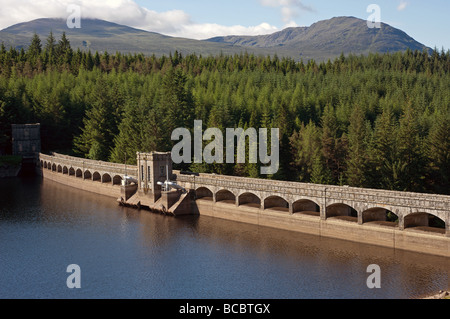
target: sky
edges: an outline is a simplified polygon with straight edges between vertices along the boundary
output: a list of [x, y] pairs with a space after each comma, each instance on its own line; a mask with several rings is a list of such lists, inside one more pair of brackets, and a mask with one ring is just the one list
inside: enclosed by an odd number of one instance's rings
[[167, 35], [199, 39], [204, 39], [216, 36], [231, 35], [250, 35], [269, 34], [293, 26], [309, 26], [316, 22], [338, 16], [353, 16], [367, 20], [372, 13], [367, 11], [368, 5], [375, 4], [379, 6], [381, 21], [402, 30], [418, 41], [432, 48], [450, 50], [450, 20], [448, 16], [450, 12], [450, 0], [339, 0], [229, 0], [225, 1], [207, 0], [167, 0], [163, 1], [143, 0], [0, 0], [0, 30], [14, 24], [40, 18], [68, 18], [72, 12], [68, 11], [69, 5], [77, 5], [81, 10], [81, 28], [83, 18], [97, 18]]

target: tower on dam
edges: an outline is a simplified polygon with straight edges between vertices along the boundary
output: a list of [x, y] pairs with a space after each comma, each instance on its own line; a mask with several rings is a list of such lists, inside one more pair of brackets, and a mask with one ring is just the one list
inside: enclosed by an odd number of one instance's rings
[[138, 152], [137, 155], [138, 177], [138, 191], [140, 195], [148, 197], [155, 203], [161, 196], [162, 187], [158, 183], [163, 183], [172, 177], [172, 166], [171, 153], [151, 152], [153, 153], [142, 153]]
[[13, 155], [22, 156], [23, 159], [34, 161], [37, 155], [41, 150], [41, 145], [40, 124], [11, 124], [12, 134], [12, 151]]

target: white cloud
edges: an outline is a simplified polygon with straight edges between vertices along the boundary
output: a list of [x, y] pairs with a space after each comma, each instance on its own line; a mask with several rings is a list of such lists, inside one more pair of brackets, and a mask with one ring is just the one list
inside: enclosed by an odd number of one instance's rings
[[406, 9], [406, 7], [410, 4], [407, 1], [403, 0], [402, 0], [397, 8], [398, 11], [402, 11]]
[[283, 22], [287, 25], [296, 25], [294, 19], [298, 17], [301, 11], [314, 12], [313, 8], [307, 5], [303, 4], [303, 0], [259, 0], [261, 5], [276, 8], [280, 7], [280, 10]]
[[183, 25], [175, 32], [168, 35], [177, 36], [195, 39], [204, 39], [213, 37], [217, 36], [236, 35], [257, 35], [268, 34], [280, 31], [278, 28], [267, 23], [263, 23], [259, 25], [247, 27], [239, 25], [230, 26], [226, 26], [215, 24], [195, 24]]
[[[192, 21], [190, 15], [181, 10], [173, 10], [162, 12], [158, 12], [141, 7], [133, 0], [41, 0], [37, 1], [29, 0], [2, 0], [0, 15], [0, 30], [14, 24], [29, 21], [40, 18], [67, 18], [71, 14], [67, 12], [68, 6], [72, 4], [80, 6], [81, 10], [82, 18], [95, 18], [126, 25], [137, 28], [173, 36], [201, 39], [232, 34], [246, 35], [269, 34], [280, 30], [276, 27], [265, 23], [255, 26], [243, 26], [239, 25], [227, 26], [211, 23], [203, 24]], [[295, 2], [295, 0], [281, 0], [289, 2]]]

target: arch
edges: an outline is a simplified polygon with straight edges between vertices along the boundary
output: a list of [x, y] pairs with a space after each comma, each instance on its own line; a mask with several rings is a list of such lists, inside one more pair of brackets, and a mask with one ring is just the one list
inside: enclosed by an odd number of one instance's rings
[[302, 199], [295, 201], [293, 204], [293, 214], [299, 213], [302, 214], [316, 216], [320, 217], [320, 206], [315, 202], [311, 200], [307, 199]]
[[63, 171], [62, 166], [60, 165], [57, 166], [57, 171], [58, 173], [62, 173]]
[[72, 167], [70, 167], [69, 172], [69, 176], [75, 176], [76, 173], [74, 168]]
[[265, 199], [264, 200], [264, 209], [268, 209], [280, 211], [289, 212], [289, 202], [287, 201], [283, 198], [279, 196], [270, 196]]
[[358, 220], [357, 211], [352, 207], [346, 204], [342, 203], [336, 203], [326, 207], [326, 218], [331, 218], [333, 217], [339, 219], [357, 222]]
[[423, 212], [415, 212], [417, 213], [412, 213], [408, 215], [404, 216], [404, 228], [406, 229], [408, 228], [428, 232], [438, 233], [445, 234], [446, 232], [446, 225], [444, 221], [435, 215]]
[[219, 202], [234, 204], [236, 203], [236, 197], [231, 191], [224, 189], [222, 190], [221, 190], [216, 193], [216, 201]]
[[92, 176], [92, 180], [95, 181], [101, 182], [101, 177], [100, 173], [96, 172], [94, 172]]
[[122, 177], [118, 175], [117, 175], [113, 177], [112, 182], [113, 180], [113, 185], [121, 185], [122, 183]]
[[69, 170], [68, 170], [67, 166], [64, 166], [62, 172], [64, 173], [62, 174], [68, 175], [69, 174]]
[[40, 160], [40, 166], [41, 168], [44, 167], [44, 164], [43, 160]]
[[214, 196], [212, 191], [208, 188], [204, 187], [199, 187], [196, 191], [196, 198], [198, 199], [211, 200], [212, 202]]
[[88, 170], [87, 169], [84, 173], [84, 179], [92, 179], [92, 175], [90, 171]]
[[46, 170], [48, 167], [47, 162], [45, 161], [43, 161], [43, 166]]
[[362, 223], [369, 223], [395, 227], [399, 225], [399, 218], [396, 214], [389, 210], [385, 208], [379, 207], [373, 207], [362, 212]]
[[76, 177], [78, 178], [82, 178], [83, 177], [83, 173], [81, 169], [77, 169], [76, 172]]
[[257, 208], [261, 208], [261, 199], [256, 195], [252, 193], [248, 192], [240, 195], [238, 199], [238, 204], [239, 206], [243, 206], [243, 205]]
[[52, 172], [53, 171], [56, 171], [57, 169], [56, 163], [55, 165], [54, 163], [51, 167]]
[[107, 173], [106, 173], [102, 175], [101, 182], [104, 183], [110, 183], [112, 181], [111, 176]]

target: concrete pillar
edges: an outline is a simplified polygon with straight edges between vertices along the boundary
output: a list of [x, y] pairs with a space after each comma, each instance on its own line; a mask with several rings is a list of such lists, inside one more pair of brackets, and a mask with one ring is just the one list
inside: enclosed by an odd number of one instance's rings
[[398, 218], [398, 224], [399, 230], [402, 230], [402, 232], [405, 228], [404, 217], [403, 215], [399, 215]]
[[321, 220], [325, 220], [327, 219], [326, 216], [326, 204], [322, 204], [321, 206], [320, 204], [320, 218]]
[[359, 210], [357, 210], [357, 215], [358, 225], [363, 225], [363, 216], [361, 211]]
[[449, 216], [445, 222], [446, 230], [446, 237], [450, 237], [450, 211], [448, 215], [449, 215]]
[[294, 211], [293, 202], [288, 202], [289, 208], [289, 214], [292, 215], [294, 214]]

